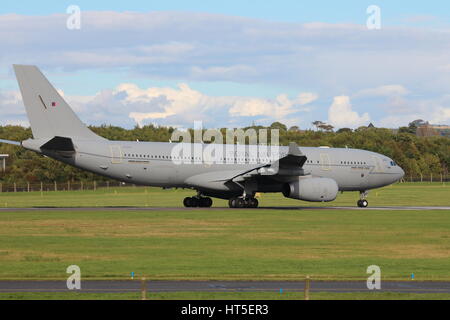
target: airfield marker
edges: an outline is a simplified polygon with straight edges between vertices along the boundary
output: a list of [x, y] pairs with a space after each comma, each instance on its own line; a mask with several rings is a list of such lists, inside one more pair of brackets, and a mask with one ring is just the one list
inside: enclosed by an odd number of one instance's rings
[[415, 276], [413, 272], [411, 275], [411, 280], [414, 280], [415, 278]]
[[310, 300], [309, 292], [310, 290], [310, 277], [311, 276], [307, 275], [305, 283], [305, 287], [304, 298], [306, 300]]
[[146, 278], [144, 278], [146, 277], [142, 278], [141, 285], [141, 300], [146, 300], [146, 293], [147, 289], [146, 284]]
[[134, 280], [134, 272], [131, 272], [131, 279]]

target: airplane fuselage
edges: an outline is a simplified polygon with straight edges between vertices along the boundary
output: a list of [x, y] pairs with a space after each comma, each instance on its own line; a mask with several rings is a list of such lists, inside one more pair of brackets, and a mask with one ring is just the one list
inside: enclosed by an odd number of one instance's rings
[[[180, 159], [172, 154], [175, 143], [112, 141], [105, 140], [102, 144], [97, 141], [74, 140], [76, 152], [69, 155], [63, 155], [53, 152], [44, 152], [44, 154], [55, 159], [94, 173], [131, 184], [168, 188], [190, 188], [198, 190], [204, 194], [224, 198], [229, 198], [237, 195], [243, 191], [237, 185], [225, 183], [219, 179], [202, 179], [217, 172], [232, 176], [234, 172], [238, 173], [252, 170], [272, 163], [274, 159], [271, 155], [253, 157], [231, 153], [224, 152], [223, 163], [209, 163], [200, 157], [191, 156], [187, 159]], [[302, 147], [300, 149], [307, 158], [303, 168], [305, 176], [330, 178], [336, 181], [339, 191], [364, 191], [389, 185], [397, 181], [403, 177], [404, 172], [393, 160], [383, 155], [368, 151], [355, 149]], [[275, 176], [265, 176], [256, 178], [255, 192], [281, 192], [283, 185], [297, 178], [290, 174], [283, 176], [279, 174]], [[279, 147], [279, 157], [288, 153], [288, 147]], [[28, 145], [29, 149], [42, 153], [38, 146], [40, 142], [35, 145]], [[27, 147], [26, 140], [23, 145]], [[205, 144], [199, 148], [205, 148]]]

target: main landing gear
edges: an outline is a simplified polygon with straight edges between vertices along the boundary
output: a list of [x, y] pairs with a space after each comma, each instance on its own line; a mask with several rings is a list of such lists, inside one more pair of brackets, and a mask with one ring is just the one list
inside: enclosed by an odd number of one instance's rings
[[357, 203], [358, 207], [363, 208], [367, 208], [369, 204], [366, 198], [368, 195], [368, 191], [364, 191], [360, 192], [360, 200], [357, 201]]
[[229, 200], [229, 207], [232, 208], [257, 208], [259, 204], [258, 200], [256, 198], [252, 197], [240, 197], [236, 198], [233, 198]]
[[185, 207], [190, 208], [200, 207], [203, 208], [209, 208], [212, 206], [213, 202], [211, 198], [207, 197], [204, 197], [199, 196], [195, 197], [188, 197], [184, 199], [183, 203]]

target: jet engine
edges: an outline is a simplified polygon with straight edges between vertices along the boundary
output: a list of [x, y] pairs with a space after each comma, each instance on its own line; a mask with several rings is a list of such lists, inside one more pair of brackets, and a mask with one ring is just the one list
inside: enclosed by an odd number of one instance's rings
[[335, 180], [328, 178], [299, 178], [298, 180], [290, 183], [285, 184], [283, 188], [283, 195], [288, 198], [307, 201], [312, 202], [328, 202], [333, 201], [336, 199], [338, 192], [338, 186]]

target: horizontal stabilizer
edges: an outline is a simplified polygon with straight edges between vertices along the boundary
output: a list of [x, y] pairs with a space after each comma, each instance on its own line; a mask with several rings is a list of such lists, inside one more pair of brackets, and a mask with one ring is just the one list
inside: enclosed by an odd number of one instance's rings
[[70, 152], [75, 152], [75, 149], [73, 144], [72, 139], [64, 137], [55, 137], [40, 147], [43, 150], [59, 151]]

